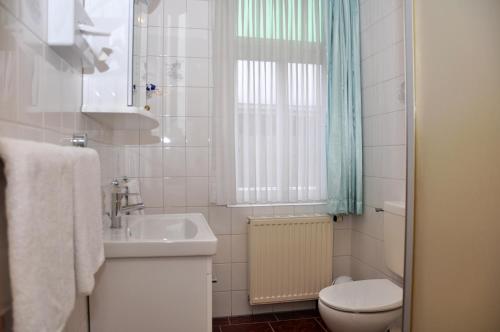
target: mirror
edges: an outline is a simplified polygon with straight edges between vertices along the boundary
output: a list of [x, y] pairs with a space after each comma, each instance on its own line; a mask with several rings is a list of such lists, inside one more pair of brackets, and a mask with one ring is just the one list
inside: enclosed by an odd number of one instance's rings
[[148, 55], [161, 55], [159, 54], [148, 54], [148, 43], [153, 41], [148, 41], [148, 16], [160, 5], [160, 0], [134, 0], [134, 6], [133, 39], [132, 76], [132, 102], [128, 105], [139, 107], [151, 111], [154, 105], [148, 105], [148, 95], [160, 93], [160, 83], [162, 79], [161, 74], [153, 73], [149, 73], [150, 77], [148, 77]]
[[[376, 209], [384, 209], [386, 202], [403, 202], [399, 206], [411, 201], [407, 194], [411, 189], [407, 185], [411, 180], [407, 175], [407, 167], [411, 162], [407, 156], [411, 143], [407, 139], [411, 134], [411, 130], [405, 131], [407, 116], [412, 119], [408, 102], [412, 100], [411, 83], [407, 83], [412, 60], [408, 60], [405, 69], [405, 27], [411, 26], [409, 22], [405, 22], [405, 0], [399, 0], [389, 3], [366, 1], [360, 1], [361, 22], [360, 23], [362, 63], [363, 115], [365, 133], [363, 150], [365, 163], [365, 214], [360, 217], [354, 217], [345, 229], [339, 229], [336, 236], [345, 240], [348, 248], [334, 259], [335, 273], [350, 275], [356, 280], [377, 279], [381, 278], [393, 280], [400, 288], [411, 280], [411, 271], [407, 270], [403, 274], [404, 230], [404, 214], [399, 216], [399, 231], [394, 251], [398, 256], [396, 267], [387, 261], [385, 256], [384, 212]], [[168, 54], [168, 50], [160, 54], [151, 53], [151, 40], [147, 40], [148, 35], [148, 15], [159, 1], [135, 0], [134, 39], [134, 106], [142, 97], [147, 105], [146, 85], [161, 82], [162, 76], [156, 81], [152, 72], [148, 78], [148, 60], [151, 68], [156, 66], [151, 62], [161, 59], [160, 55], [176, 58], [177, 54]], [[177, 128], [173, 122], [165, 125], [165, 131], [170, 136]], [[166, 66], [165, 79], [175, 79], [175, 69], [170, 77]], [[185, 38], [185, 45], [195, 41]], [[398, 210], [398, 204], [392, 204], [394, 210]], [[397, 323], [401, 329], [402, 323], [401, 318]], [[412, 227], [407, 227], [408, 233]], [[154, 27], [149, 29], [163, 29]], [[410, 244], [406, 242], [407, 249]]]
[[[153, 1], [143, 0], [134, 0], [134, 6], [133, 37], [132, 78], [132, 100], [129, 106], [143, 107], [147, 104], [146, 99], [147, 69], [147, 48], [148, 42], [147, 38], [148, 34], [148, 13], [150, 10], [150, 6], [154, 5]], [[157, 6], [160, 1], [154, 1]]]

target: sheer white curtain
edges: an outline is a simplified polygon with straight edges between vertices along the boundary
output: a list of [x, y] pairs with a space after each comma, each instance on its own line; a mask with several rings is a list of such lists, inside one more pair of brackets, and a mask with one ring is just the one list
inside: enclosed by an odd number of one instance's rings
[[326, 160], [325, 139], [327, 87], [325, 0], [216, 0], [214, 43], [214, 154], [215, 180], [214, 201], [219, 204], [295, 203], [320, 201], [326, 199]]

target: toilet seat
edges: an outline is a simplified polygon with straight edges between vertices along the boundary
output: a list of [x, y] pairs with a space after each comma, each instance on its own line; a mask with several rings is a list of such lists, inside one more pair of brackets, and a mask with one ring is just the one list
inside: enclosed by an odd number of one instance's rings
[[372, 279], [370, 280], [363, 280], [337, 284], [322, 289], [319, 294], [319, 298], [322, 303], [331, 308], [342, 311], [362, 313], [370, 313], [394, 310], [402, 306], [403, 293], [402, 288], [396, 285], [388, 279]]

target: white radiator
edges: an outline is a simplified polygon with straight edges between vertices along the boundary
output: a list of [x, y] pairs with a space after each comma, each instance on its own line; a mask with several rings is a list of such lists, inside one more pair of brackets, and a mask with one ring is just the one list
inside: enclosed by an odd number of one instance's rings
[[250, 305], [309, 300], [317, 299], [319, 291], [323, 288], [330, 285], [332, 281], [333, 249], [333, 226], [331, 217], [323, 215], [316, 216], [259, 218], [249, 218], [249, 287]]

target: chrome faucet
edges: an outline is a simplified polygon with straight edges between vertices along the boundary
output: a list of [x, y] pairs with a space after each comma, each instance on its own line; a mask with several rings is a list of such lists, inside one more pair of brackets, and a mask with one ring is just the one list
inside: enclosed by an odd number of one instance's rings
[[[122, 179], [118, 179], [114, 179], [112, 183], [113, 187], [111, 194], [112, 198], [111, 211], [111, 228], [121, 228], [121, 217], [131, 212], [132, 212], [144, 209], [144, 203], [133, 204], [129, 205], [128, 200], [129, 196], [138, 196], [140, 193], [129, 193], [128, 186], [126, 185], [127, 181], [126, 176]], [[121, 205], [124, 198], [125, 200], [125, 205]], [[121, 180], [126, 184], [121, 186]]]

